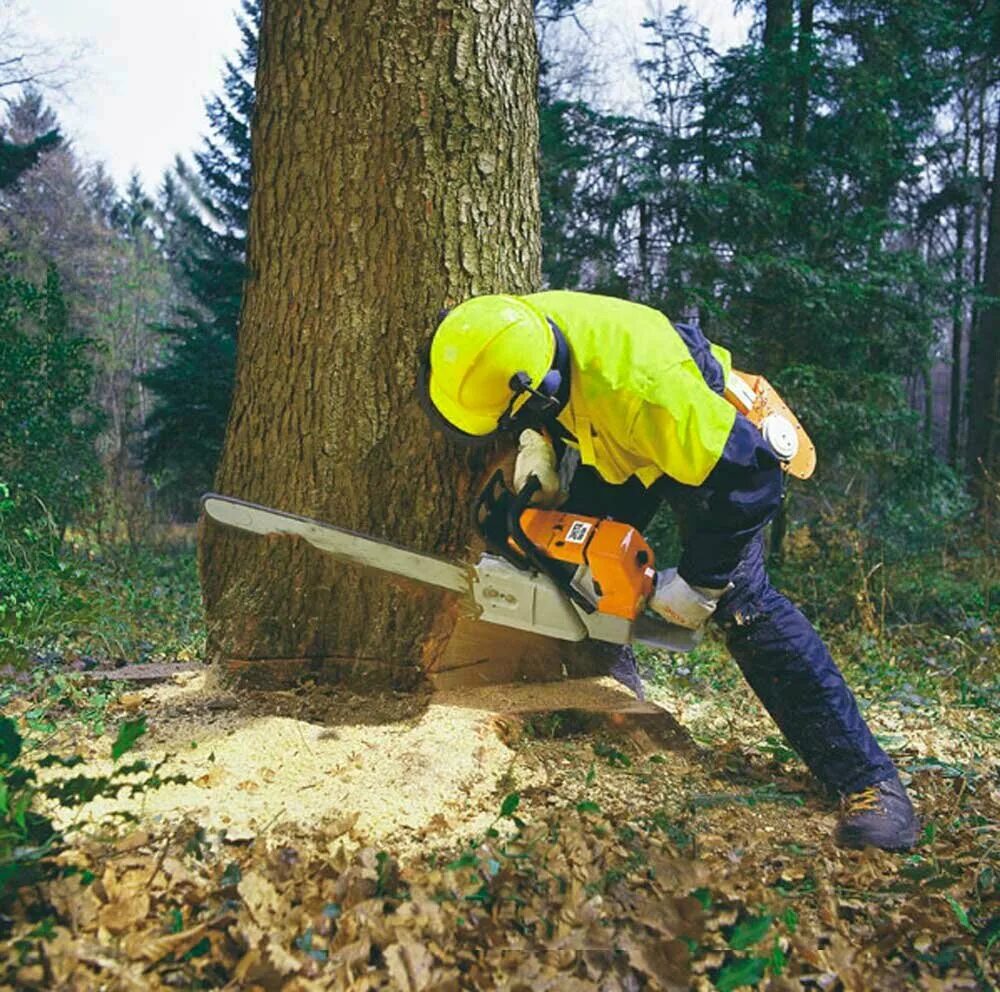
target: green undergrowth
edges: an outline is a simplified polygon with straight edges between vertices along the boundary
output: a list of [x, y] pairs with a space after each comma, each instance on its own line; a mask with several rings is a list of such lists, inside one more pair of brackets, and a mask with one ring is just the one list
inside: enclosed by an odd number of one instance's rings
[[0, 663], [20, 667], [40, 664], [86, 666], [195, 659], [202, 655], [204, 635], [195, 553], [190, 541], [155, 547], [135, 547], [125, 544], [98, 547], [82, 542], [53, 549], [45, 544], [0, 546]]
[[[948, 533], [937, 548], [907, 555], [883, 556], [872, 542], [860, 543], [851, 532], [834, 541], [825, 535], [822, 550], [809, 527], [792, 531], [786, 539], [784, 561], [769, 568], [772, 583], [800, 607], [820, 633], [850, 683], [865, 702], [894, 702], [905, 710], [942, 703], [964, 707], [1000, 710], [1000, 553], [985, 539], [960, 541], [961, 534]], [[745, 685], [719, 631], [710, 630], [702, 644], [688, 655], [667, 656], [640, 650], [642, 674], [653, 686], [700, 698], [707, 692], [746, 695]]]

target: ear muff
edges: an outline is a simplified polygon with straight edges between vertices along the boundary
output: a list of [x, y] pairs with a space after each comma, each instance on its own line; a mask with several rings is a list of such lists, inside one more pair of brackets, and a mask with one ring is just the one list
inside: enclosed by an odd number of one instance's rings
[[553, 368], [544, 377], [538, 388], [538, 392], [548, 397], [555, 398], [562, 384], [563, 379], [562, 374], [557, 368]]
[[[514, 430], [543, 426], [557, 415], [566, 402], [563, 369], [568, 368], [568, 347], [561, 331], [552, 319], [547, 317], [547, 322], [553, 334], [556, 345], [552, 368], [545, 374], [537, 386], [532, 388], [530, 378], [526, 372], [518, 372], [511, 378], [511, 387], [516, 395], [504, 418], [501, 429]], [[530, 394], [520, 405], [516, 404], [517, 396], [524, 393]]]

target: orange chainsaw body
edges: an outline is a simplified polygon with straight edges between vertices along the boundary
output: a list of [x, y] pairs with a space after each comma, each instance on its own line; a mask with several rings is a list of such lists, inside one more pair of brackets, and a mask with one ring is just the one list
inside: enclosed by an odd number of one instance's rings
[[633, 620], [640, 614], [653, 590], [655, 578], [654, 557], [651, 548], [636, 528], [617, 521], [552, 510], [529, 508], [521, 512], [520, 521], [524, 532], [543, 555], [555, 561], [588, 568], [594, 589], [598, 596], [597, 608], [599, 612]]

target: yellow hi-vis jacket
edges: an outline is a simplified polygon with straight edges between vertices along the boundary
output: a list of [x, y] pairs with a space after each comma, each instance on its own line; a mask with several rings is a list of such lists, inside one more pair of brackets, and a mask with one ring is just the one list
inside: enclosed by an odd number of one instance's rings
[[[582, 463], [591, 466], [609, 483], [620, 484], [634, 474], [648, 488], [663, 474], [692, 487], [703, 483], [720, 458], [734, 425], [736, 410], [724, 397], [710, 388], [681, 336], [664, 314], [643, 305], [619, 299], [572, 291], [545, 291], [520, 298], [556, 323], [566, 339], [570, 353], [570, 399], [557, 418], [576, 440]], [[732, 367], [729, 351], [713, 343], [711, 350], [727, 378]]]

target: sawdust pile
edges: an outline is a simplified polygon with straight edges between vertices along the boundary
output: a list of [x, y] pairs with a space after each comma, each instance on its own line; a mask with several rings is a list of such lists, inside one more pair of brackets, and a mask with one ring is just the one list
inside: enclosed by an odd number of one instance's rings
[[[298, 692], [245, 694], [238, 698], [214, 690], [202, 674], [189, 676], [181, 685], [164, 685], [125, 697], [125, 706], [148, 713], [150, 729], [136, 754], [155, 762], [170, 755], [162, 774], [189, 777], [189, 784], [171, 785], [145, 794], [139, 811], [132, 800], [93, 802], [87, 812], [97, 822], [126, 807], [154, 826], [194, 819], [207, 831], [224, 831], [231, 840], [251, 840], [263, 832], [304, 824], [325, 829], [328, 835], [351, 834], [375, 845], [392, 844], [400, 854], [436, 833], [450, 837], [482, 830], [489, 823], [493, 795], [515, 757], [480, 710], [437, 703], [414, 708], [412, 697], [355, 700], [351, 710], [343, 691], [327, 697], [311, 687]], [[97, 760], [91, 767], [99, 774], [110, 766]]]

